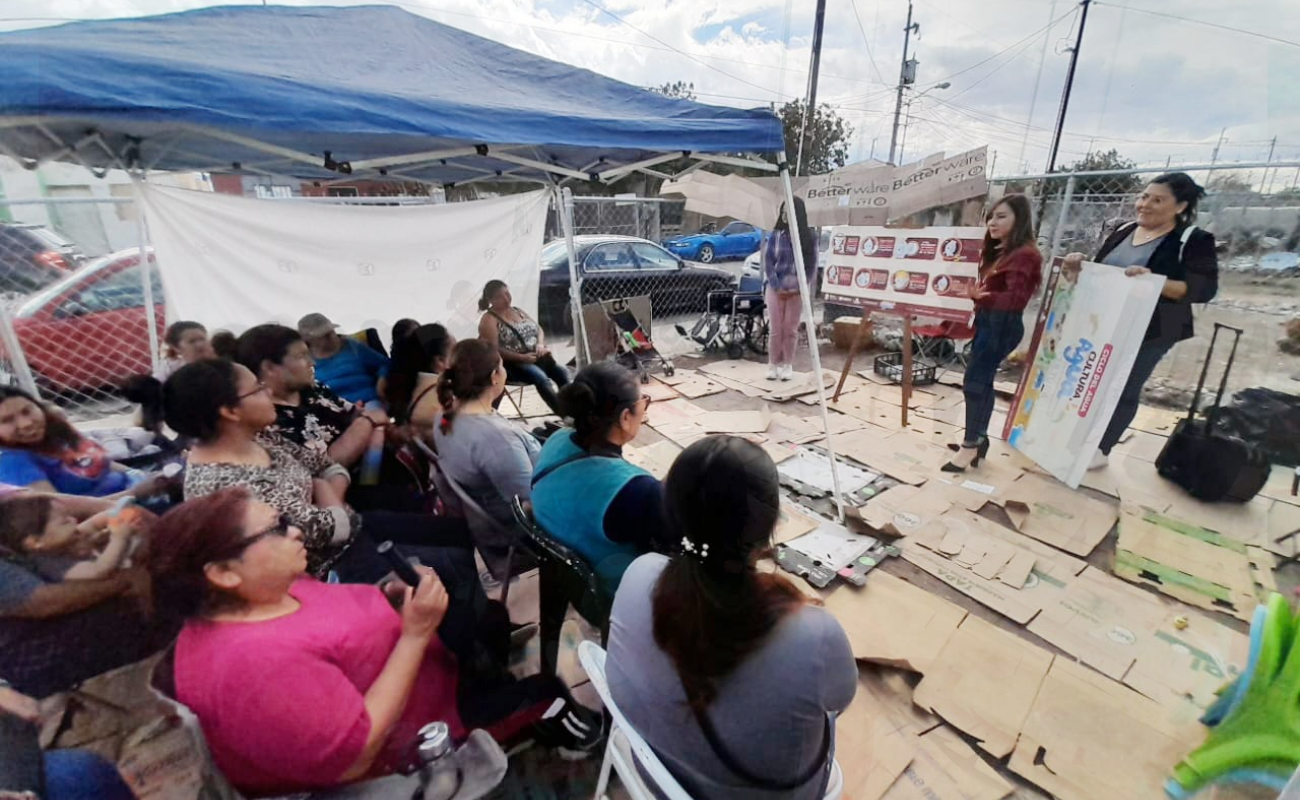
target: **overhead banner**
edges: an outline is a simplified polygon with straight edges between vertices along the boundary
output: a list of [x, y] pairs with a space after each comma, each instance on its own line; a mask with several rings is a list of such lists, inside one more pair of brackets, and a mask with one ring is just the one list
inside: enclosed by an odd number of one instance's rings
[[514, 304], [536, 315], [547, 194], [542, 191], [474, 202], [411, 206], [351, 206], [287, 200], [266, 200], [145, 185], [142, 195], [149, 231], [163, 279], [169, 319], [190, 319], [238, 333], [256, 324], [275, 321], [293, 326], [305, 314], [320, 311], [349, 332], [375, 327], [386, 334], [394, 321], [407, 316], [424, 323], [441, 322], [459, 337], [476, 335], [479, 316], [477, 302], [486, 281], [500, 278], [510, 286]]
[[969, 324], [975, 308], [968, 292], [978, 282], [978, 265], [985, 229], [976, 227], [937, 227], [918, 229], [894, 229], [879, 227], [840, 226], [832, 228], [822, 288], [826, 301], [914, 316], [927, 316]]
[[768, 230], [774, 225], [781, 202], [778, 194], [748, 179], [735, 175], [718, 175], [698, 170], [678, 179], [664, 182], [659, 192], [660, 196], [682, 196], [686, 199], [685, 210], [717, 218], [733, 218]]
[[1022, 378], [1005, 430], [1007, 441], [1072, 489], [1079, 485], [1109, 423], [1144, 338], [1164, 284], [1164, 276], [1151, 275], [1129, 278], [1122, 269], [1086, 262], [1076, 284], [1054, 278], [1050, 302], [1039, 315], [1031, 350], [1031, 365]]
[[988, 191], [987, 170], [987, 147], [981, 147], [946, 159], [939, 153], [920, 162], [899, 166], [853, 167], [810, 178], [795, 193], [805, 199], [811, 225], [822, 227], [836, 225], [879, 225], [932, 208], [986, 195]]

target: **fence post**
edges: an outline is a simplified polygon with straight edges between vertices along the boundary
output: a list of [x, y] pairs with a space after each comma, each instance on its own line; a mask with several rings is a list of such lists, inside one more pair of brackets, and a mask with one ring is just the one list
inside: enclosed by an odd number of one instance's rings
[[148, 258], [147, 245], [148, 240], [146, 227], [143, 194], [143, 181], [137, 178], [133, 181], [136, 192], [136, 211], [139, 242], [139, 261], [143, 291], [148, 341], [150, 349], [151, 371], [157, 375], [160, 366], [161, 356], [156, 320], [156, 315], [152, 284], [152, 272]]
[[22, 388], [35, 397], [39, 399], [40, 395], [21, 346], [14, 329], [7, 301], [0, 300], [0, 339], [3, 343], [16, 378]]
[[1057, 223], [1054, 229], [1048, 257], [1045, 262], [1045, 266], [1049, 272], [1053, 263], [1058, 254], [1065, 224], [1074, 193], [1076, 179], [1073, 173], [1067, 179], [1066, 188], [1058, 218]]
[[560, 216], [568, 253], [570, 280], [570, 303], [573, 319], [572, 326], [576, 344], [577, 365], [580, 369], [590, 363], [590, 352], [582, 309], [581, 298], [581, 285], [577, 263], [577, 255], [574, 237], [574, 199], [570, 189], [566, 187], [557, 192], [557, 198], [560, 202]]

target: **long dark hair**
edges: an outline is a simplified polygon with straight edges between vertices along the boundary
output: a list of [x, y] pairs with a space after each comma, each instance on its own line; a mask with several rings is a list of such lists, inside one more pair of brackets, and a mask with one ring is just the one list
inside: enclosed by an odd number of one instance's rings
[[459, 341], [453, 349], [451, 363], [440, 375], [436, 391], [443, 410], [440, 426], [443, 433], [450, 433], [454, 414], [455, 401], [473, 399], [491, 386], [492, 377], [501, 361], [500, 350], [480, 340], [475, 338]]
[[1037, 246], [1033, 222], [1032, 209], [1029, 201], [1024, 194], [1010, 194], [1004, 196], [992, 205], [986, 215], [986, 221], [999, 206], [1005, 206], [1013, 213], [1015, 220], [1009, 235], [1001, 241], [993, 239], [986, 229], [981, 255], [979, 271], [982, 274], [993, 269], [998, 261], [1013, 252], [1025, 246]]
[[608, 433], [619, 421], [624, 410], [631, 408], [640, 399], [640, 392], [635, 374], [614, 362], [599, 362], [582, 369], [569, 384], [561, 389], [558, 403], [561, 415], [572, 420], [574, 430], [573, 441], [584, 450], [607, 439]]
[[393, 347], [391, 365], [386, 384], [386, 398], [391, 412], [399, 424], [404, 424], [409, 420], [410, 407], [420, 372], [430, 372], [436, 358], [449, 358], [448, 346], [451, 340], [450, 334], [443, 325], [435, 323], [420, 326], [401, 340], [396, 341]]
[[501, 289], [507, 286], [505, 282], [498, 279], [494, 279], [487, 282], [484, 287], [480, 298], [478, 302], [478, 310], [485, 311], [491, 306], [491, 298]]
[[44, 438], [34, 447], [29, 448], [16, 444], [2, 444], [11, 449], [27, 449], [37, 452], [47, 452], [63, 448], [74, 449], [80, 445], [82, 437], [76, 430], [62, 415], [52, 412], [48, 406], [30, 394], [16, 387], [0, 386], [0, 402], [15, 398], [25, 399], [37, 406], [44, 416], [45, 424]]
[[164, 418], [168, 426], [181, 435], [197, 439], [201, 442], [211, 442], [220, 434], [220, 413], [222, 409], [237, 406], [240, 401], [234, 362], [221, 359], [206, 359], [186, 365], [170, 376], [162, 388], [162, 405]]
[[689, 542], [689, 549], [673, 558], [661, 573], [652, 594], [653, 632], [656, 643], [673, 661], [692, 707], [703, 711], [717, 697], [718, 683], [758, 648], [781, 620], [802, 606], [805, 598], [794, 585], [775, 574], [759, 573], [754, 566], [758, 555], [771, 547], [771, 538], [780, 516], [780, 496], [776, 465], [761, 447], [736, 436], [714, 436], [697, 441], [678, 456], [665, 480], [665, 514], [670, 536]]
[[1205, 196], [1206, 191], [1187, 174], [1183, 172], [1173, 172], [1159, 175], [1149, 182], [1153, 184], [1161, 184], [1167, 187], [1175, 198], [1176, 202], [1184, 202], [1188, 204], [1182, 213], [1177, 214], [1177, 222], [1179, 226], [1185, 226], [1195, 221], [1197, 216], [1197, 208], [1199, 200]]

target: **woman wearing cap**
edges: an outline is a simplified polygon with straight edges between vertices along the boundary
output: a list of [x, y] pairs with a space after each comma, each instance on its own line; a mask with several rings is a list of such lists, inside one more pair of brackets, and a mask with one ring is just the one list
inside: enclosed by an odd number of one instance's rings
[[382, 396], [382, 384], [391, 364], [386, 356], [352, 338], [340, 336], [334, 323], [322, 313], [305, 315], [298, 323], [298, 330], [309, 347], [314, 361], [317, 380], [345, 399], [357, 403], [374, 403]]
[[622, 712], [692, 797], [707, 800], [811, 800], [824, 796], [834, 768], [834, 718], [851, 703], [859, 675], [845, 632], [828, 612], [808, 604], [798, 589], [778, 573], [759, 571], [755, 563], [771, 549], [773, 532], [781, 515], [777, 468], [762, 447], [735, 436], [712, 436], [696, 442], [678, 456], [663, 487], [668, 533], [677, 543], [677, 556], [642, 555], [627, 570], [613, 606], [606, 667], [610, 692]]
[[[1089, 469], [1100, 469], [1108, 466], [1108, 456], [1136, 415], [1144, 385], [1167, 353], [1179, 342], [1194, 336], [1191, 303], [1208, 303], [1218, 294], [1218, 267], [1214, 235], [1195, 226], [1197, 204], [1206, 191], [1184, 172], [1161, 174], [1147, 185], [1135, 203], [1137, 221], [1119, 227], [1103, 244], [1093, 261], [1125, 270], [1129, 277], [1156, 273], [1166, 278], [1158, 303], [1118, 403]], [[1063, 271], [1068, 280], [1077, 279], [1084, 256], [1081, 252], [1066, 255]]]
[[566, 369], [557, 362], [545, 343], [545, 337], [540, 325], [522, 310], [512, 305], [513, 300], [508, 287], [502, 280], [491, 280], [485, 286], [478, 304], [480, 311], [484, 311], [479, 323], [479, 338], [499, 349], [510, 380], [534, 386], [544, 401], [553, 412], [559, 414], [557, 391], [569, 383], [570, 378]]

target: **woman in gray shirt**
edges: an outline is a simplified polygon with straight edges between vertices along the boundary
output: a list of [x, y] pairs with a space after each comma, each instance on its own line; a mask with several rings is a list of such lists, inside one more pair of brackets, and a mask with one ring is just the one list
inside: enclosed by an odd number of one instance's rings
[[771, 547], [771, 536], [779, 517], [779, 489], [775, 465], [761, 448], [739, 437], [719, 436], [700, 440], [677, 457], [665, 484], [665, 514], [674, 539], [680, 534], [681, 553], [672, 558], [653, 553], [636, 559], [626, 572], [613, 606], [607, 667], [610, 690], [620, 709], [692, 797], [707, 800], [770, 798], [813, 800], [824, 795], [833, 759], [834, 717], [848, 707], [856, 691], [857, 669], [847, 638], [838, 623], [824, 610], [807, 605], [800, 591], [779, 575], [757, 572], [756, 559]]

